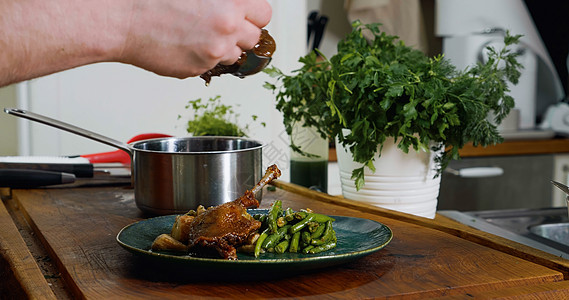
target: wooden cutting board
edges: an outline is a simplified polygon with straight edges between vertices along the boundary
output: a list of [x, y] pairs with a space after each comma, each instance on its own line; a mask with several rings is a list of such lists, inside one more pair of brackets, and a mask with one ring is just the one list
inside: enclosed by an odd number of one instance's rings
[[[344, 265], [281, 277], [268, 274], [258, 277], [248, 274], [217, 274], [195, 273], [190, 270], [180, 271], [154, 264], [123, 249], [114, 239], [121, 228], [146, 217], [136, 208], [132, 189], [122, 187], [19, 190], [13, 191], [13, 199], [4, 202], [12, 214], [23, 215], [60, 273], [67, 295], [54, 291], [58, 298], [68, 297], [100, 299], [105, 298], [205, 298], [232, 297], [358, 298], [397, 296], [413, 299], [428, 297], [478, 295], [512, 295], [532, 293], [538, 295], [569, 294], [569, 284], [565, 279], [569, 273], [569, 264], [566, 260], [462, 226], [439, 216], [434, 221], [368, 206], [308, 190], [288, 183], [277, 182], [278, 190], [264, 192], [261, 206], [267, 208], [276, 199], [282, 199], [284, 207], [296, 209], [309, 208], [322, 213], [372, 219], [389, 226], [394, 234], [393, 240], [382, 250], [356, 261]], [[34, 282], [38, 285], [37, 271], [28, 273], [16, 270], [19, 276], [31, 279], [20, 281], [24, 286]], [[6, 240], [6, 234], [0, 233], [0, 247], [15, 245]], [[0, 214], [1, 222], [6, 222], [7, 216]]]

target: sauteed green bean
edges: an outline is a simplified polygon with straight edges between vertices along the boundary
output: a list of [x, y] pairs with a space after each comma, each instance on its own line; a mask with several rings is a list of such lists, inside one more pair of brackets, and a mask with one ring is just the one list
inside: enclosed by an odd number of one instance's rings
[[286, 252], [310, 254], [318, 253], [332, 249], [336, 247], [337, 238], [333, 226], [334, 219], [329, 216], [313, 212], [310, 210], [303, 210], [296, 212], [290, 208], [282, 209], [282, 200], [276, 200], [271, 206], [267, 215], [255, 215], [254, 217], [263, 223], [260, 230], [261, 234], [255, 243], [254, 255], [257, 257], [264, 252], [271, 252], [282, 253]]

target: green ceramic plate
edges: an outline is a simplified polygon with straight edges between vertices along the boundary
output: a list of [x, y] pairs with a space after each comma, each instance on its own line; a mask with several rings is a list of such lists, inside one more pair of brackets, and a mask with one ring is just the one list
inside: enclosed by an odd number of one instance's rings
[[[212, 258], [204, 258], [185, 255], [176, 255], [168, 253], [154, 252], [149, 249], [153, 241], [159, 234], [169, 233], [176, 215], [168, 215], [139, 221], [124, 227], [118, 234], [116, 239], [121, 246], [134, 253], [166, 263], [170, 262], [179, 265], [184, 265], [194, 267], [204, 267], [210, 269], [229, 269], [285, 270], [289, 269], [302, 270], [326, 267], [352, 261], [375, 252], [385, 247], [391, 240], [393, 236], [391, 229], [385, 225], [371, 220], [359, 218], [339, 216], [332, 216], [336, 219], [333, 225], [338, 239], [337, 248], [317, 254], [287, 253], [282, 254], [270, 253], [262, 253], [258, 259], [246, 253], [238, 253], [238, 260], [228, 260]], [[252, 214], [266, 214], [267, 210], [256, 209], [248, 211]]]

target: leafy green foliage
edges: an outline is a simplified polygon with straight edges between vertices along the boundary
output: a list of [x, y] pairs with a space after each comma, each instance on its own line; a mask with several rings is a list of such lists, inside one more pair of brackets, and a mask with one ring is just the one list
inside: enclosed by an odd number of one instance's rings
[[[373, 171], [373, 158], [381, 148], [387, 137], [394, 137], [398, 147], [406, 153], [410, 150], [428, 150], [430, 144], [433, 151], [445, 149], [436, 160], [439, 167], [437, 175], [447, 166], [450, 160], [459, 158], [458, 150], [468, 143], [485, 146], [503, 142], [496, 127], [514, 106], [514, 100], [508, 94], [507, 82], [517, 83], [522, 66], [516, 60], [517, 54], [509, 50], [508, 46], [517, 43], [521, 36], [512, 36], [506, 32], [504, 50], [488, 49], [488, 61], [460, 71], [442, 56], [427, 57], [420, 51], [407, 46], [396, 38], [380, 31], [379, 24], [362, 24], [355, 20], [352, 32], [338, 44], [338, 53], [329, 59], [320, 54], [324, 58], [319, 60], [314, 52], [298, 60], [304, 65], [290, 76], [273, 67], [265, 71], [277, 80], [276, 84], [265, 83], [265, 87], [276, 91], [277, 109], [283, 113], [285, 127], [290, 136], [294, 123], [302, 119], [309, 125], [315, 127], [323, 137], [333, 138], [337, 137], [344, 147], [350, 147], [354, 160], [364, 165], [351, 173], [359, 190], [364, 183], [364, 168], [369, 167]], [[363, 36], [363, 29], [372, 33], [373, 38], [369, 41]], [[496, 116], [494, 122], [488, 119], [490, 112]]]
[[[187, 122], [187, 132], [195, 136], [235, 136], [240, 137], [247, 136], [245, 132], [249, 129], [249, 124], [242, 128], [237, 125], [237, 119], [239, 115], [235, 113], [232, 106], [222, 104], [220, 99], [220, 95], [203, 102], [201, 98], [189, 101], [185, 108], [190, 109], [194, 112], [193, 118]], [[257, 116], [253, 115], [252, 120], [257, 122]], [[260, 124], [264, 127], [266, 124], [262, 121]], [[179, 120], [182, 116], [178, 116]]]

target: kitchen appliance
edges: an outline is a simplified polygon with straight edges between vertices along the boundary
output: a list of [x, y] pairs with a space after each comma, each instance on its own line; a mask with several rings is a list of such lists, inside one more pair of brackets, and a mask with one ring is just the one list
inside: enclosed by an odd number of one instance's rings
[[555, 104], [564, 98], [564, 90], [556, 70], [527, 8], [522, 0], [504, 0], [500, 1], [484, 0], [477, 1], [437, 0], [436, 5], [436, 34], [442, 38], [444, 55], [460, 70], [485, 60], [486, 47], [490, 46], [500, 50], [503, 46], [503, 38], [507, 30], [513, 35], [523, 35], [518, 45], [511, 49], [518, 54], [518, 60], [524, 67], [518, 84], [509, 86], [511, 95], [515, 101], [515, 106], [519, 112], [519, 131], [528, 133], [527, 138], [539, 137], [548, 138], [552, 135], [536, 135], [534, 131], [546, 130], [549, 128], [538, 128], [537, 124], [543, 117], [548, 107]]
[[228, 137], [203, 137], [159, 138], [139, 141], [127, 144], [42, 115], [18, 109], [5, 109], [6, 113], [38, 122], [76, 134], [123, 150], [131, 156], [132, 161], [131, 165], [136, 204], [139, 209], [147, 213], [157, 215], [184, 213], [201, 205], [205, 207], [217, 205], [234, 200], [253, 187], [260, 180], [262, 173], [262, 143], [251, 139]]
[[556, 132], [557, 134], [565, 136], [569, 136], [569, 104], [564, 102], [560, 102], [550, 106], [547, 110], [545, 114], [543, 122], [542, 122], [539, 127], [545, 130], [550, 129]]

